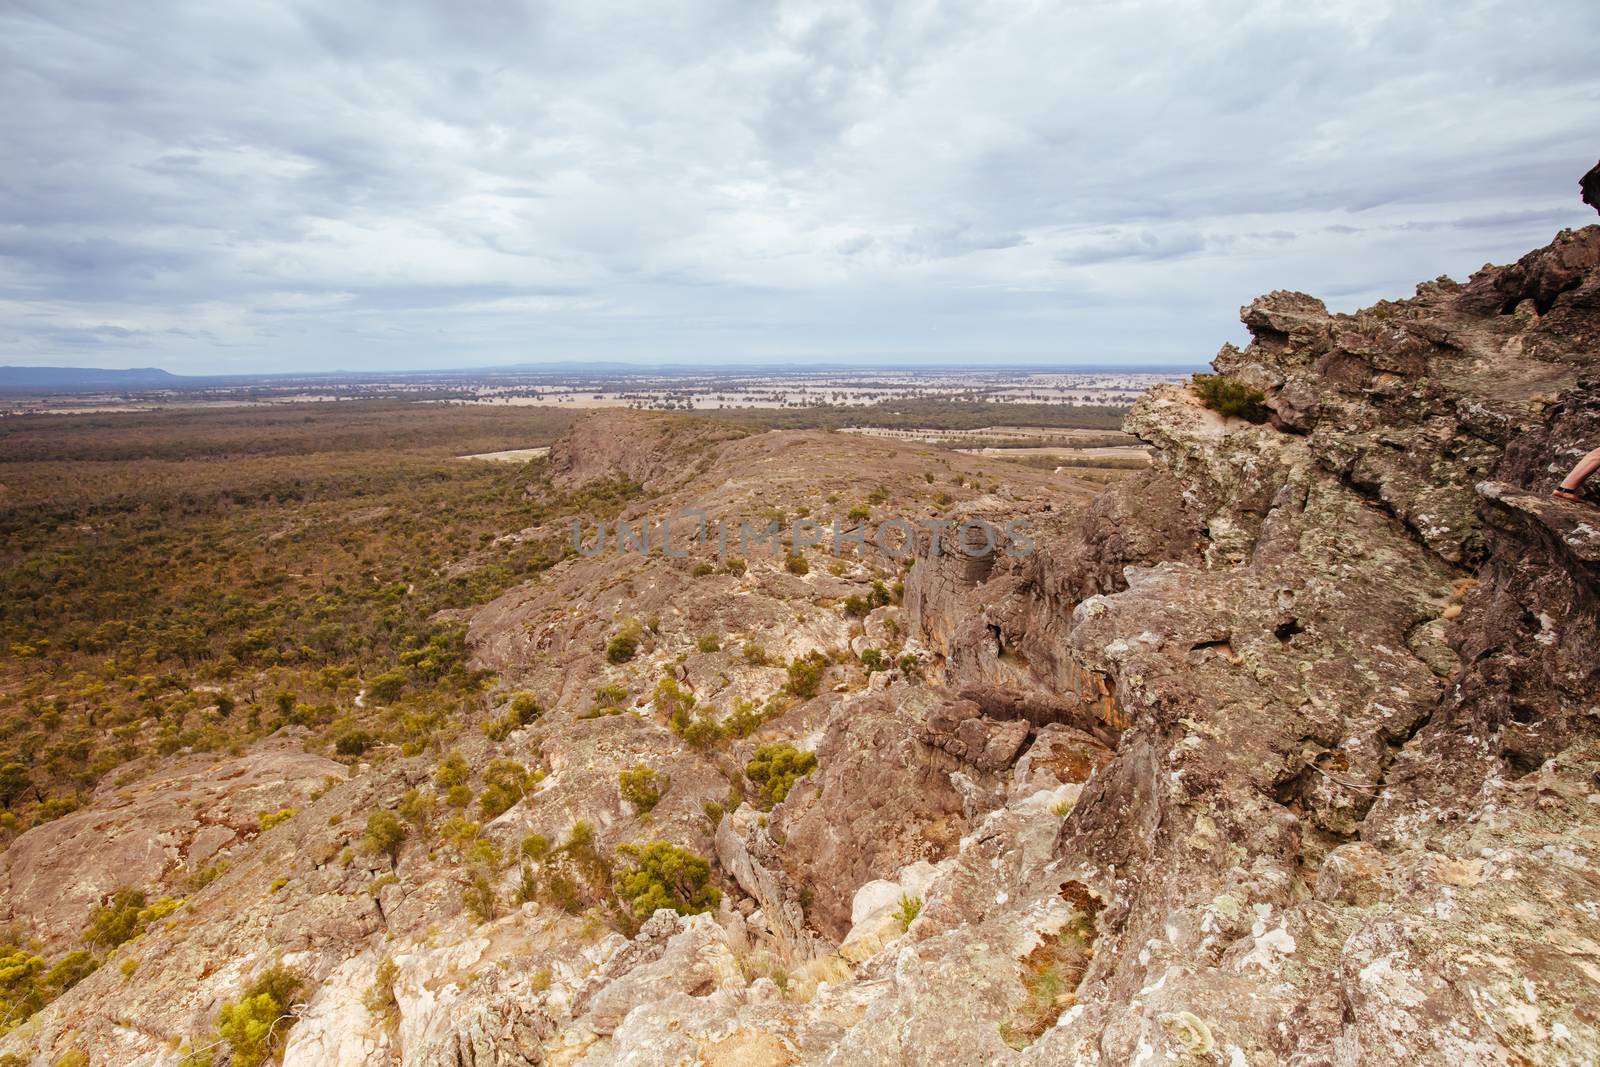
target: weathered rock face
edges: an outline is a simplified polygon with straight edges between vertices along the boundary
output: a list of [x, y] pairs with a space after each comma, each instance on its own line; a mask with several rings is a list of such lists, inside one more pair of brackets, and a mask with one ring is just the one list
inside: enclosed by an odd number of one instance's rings
[[566, 489], [602, 481], [627, 481], [656, 491], [677, 486], [696, 473], [713, 468], [719, 445], [745, 436], [739, 429], [671, 415], [605, 412], [578, 421], [569, 433], [554, 444], [549, 455], [553, 483]]
[[182, 894], [185, 877], [230, 857], [237, 847], [257, 836], [260, 816], [303, 806], [312, 793], [347, 776], [347, 768], [329, 759], [299, 751], [292, 734], [280, 735], [241, 758], [218, 762], [202, 759], [177, 760], [124, 788], [108, 783], [86, 809], [57, 819], [22, 837], [0, 856], [0, 923], [18, 923], [24, 933], [54, 951], [76, 939], [92, 908], [122, 886], [144, 889], [150, 897]]
[[[1590, 1063], [1600, 1045], [1600, 913], [1600, 511], [1547, 495], [1574, 460], [1600, 440], [1600, 227], [1587, 227], [1507, 266], [1346, 316], [1301, 293], [1269, 293], [1242, 310], [1253, 343], [1218, 353], [1216, 369], [1260, 390], [1272, 417], [1260, 425], [1218, 415], [1185, 386], [1152, 390], [1127, 419], [1156, 454], [1153, 467], [1086, 502], [1042, 472], [1005, 473], [1003, 487], [966, 494], [947, 519], [1026, 520], [1033, 552], [983, 554], [953, 531], [919, 538], [910, 571], [872, 551], [796, 576], [769, 559], [732, 572], [691, 559], [573, 559], [476, 613], [470, 639], [504, 684], [546, 696], [544, 718], [495, 741], [466, 735], [460, 745], [473, 771], [508, 756], [545, 772], [539, 787], [480, 831], [506, 855], [531, 831], [556, 840], [583, 818], [602, 849], [660, 838], [710, 857], [723, 899], [705, 915], [654, 914], [630, 937], [546, 903], [521, 902], [475, 918], [462, 908], [463, 856], [442, 841], [407, 841], [396, 861], [356, 853], [361, 815], [429, 782], [430, 760], [394, 758], [359, 770], [278, 830], [236, 845], [234, 868], [135, 944], [138, 983], [105, 966], [0, 1044], [44, 1064], [74, 1046], [105, 1062], [171, 1065], [245, 981], [280, 953], [312, 982], [284, 1059], [294, 1065], [774, 1064], [1416, 1064]], [[818, 434], [758, 434], [675, 457], [662, 422], [617, 414], [580, 427], [555, 453], [570, 484], [619, 477], [666, 487], [649, 508], [699, 507], [730, 518], [851, 501], [865, 483], [893, 487], [889, 510], [930, 515], [937, 464], [979, 462]], [[826, 667], [814, 696], [776, 699], [750, 735], [697, 747], [667, 725], [665, 677], [718, 722], [791, 682], [781, 664], [799, 656]], [[756, 746], [782, 741], [818, 759], [769, 811], [730, 796]], [[672, 786], [648, 817], [623, 803], [616, 774], [639, 761], [664, 771]], [[859, 615], [843, 599], [904, 574], [904, 604]], [[609, 663], [602, 649], [626, 618], [645, 623], [635, 658]], [[41, 862], [35, 830], [12, 846], [6, 871]], [[32, 895], [14, 912], [48, 931], [48, 904]], [[511, 863], [494, 874], [506, 902], [519, 876]], [[100, 826], [113, 801], [101, 797], [81, 826]]]
[[[1179, 483], [1185, 510], [1146, 527], [1199, 531], [1199, 553], [1177, 537], [1089, 592], [1045, 577], [1081, 573], [1094, 533], [1049, 537], [1029, 571], [970, 579], [925, 552], [908, 582], [908, 603], [955, 684], [968, 680], [1026, 695], [1056, 686], [1089, 698], [1115, 694], [1103, 718], [1122, 728], [1115, 760], [1095, 771], [1063, 826], [1056, 854], [1105, 900], [1095, 958], [1076, 992], [1076, 1007], [1036, 1042], [1043, 1062], [1135, 1062], [1143, 1055], [1316, 1063], [1571, 1061], [1600, 1040], [1582, 1004], [1597, 991], [1576, 947], [1600, 933], [1581, 901], [1595, 887], [1596, 595], [1593, 510], [1549, 499], [1548, 490], [1597, 437], [1595, 385], [1577, 377], [1597, 362], [1592, 288], [1600, 281], [1600, 227], [1589, 227], [1461, 287], [1444, 281], [1419, 287], [1418, 298], [1343, 317], [1303, 294], [1270, 293], [1242, 311], [1255, 342], [1220, 353], [1216, 368], [1261, 390], [1275, 418], [1261, 427], [1215, 415], [1180, 386], [1152, 390], [1127, 421], [1157, 452], [1152, 477]], [[1054, 656], [1015, 655], [1032, 627], [995, 625], [1041, 602], [1071, 605], [1054, 623]], [[1123, 483], [1080, 521], [1091, 529], [1135, 483]], [[1554, 930], [1552, 957], [1542, 958], [1536, 929]], [[1499, 945], [1478, 967], [1461, 960]], [[1118, 534], [1145, 522], [1125, 513]]]

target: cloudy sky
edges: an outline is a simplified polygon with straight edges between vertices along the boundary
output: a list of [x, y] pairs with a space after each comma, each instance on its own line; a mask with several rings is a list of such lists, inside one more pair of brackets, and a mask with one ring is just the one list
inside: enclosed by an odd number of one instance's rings
[[680, 0], [675, 3], [127, 2], [0, 0], [0, 364], [147, 365], [192, 373], [473, 366], [517, 361], [1199, 363], [1239, 336], [1238, 306], [1270, 288], [1306, 289], [1341, 310], [1408, 293], [1416, 281], [1510, 259], [1595, 216], [1577, 200], [1576, 178], [1600, 157], [1600, 5], [1590, 0], [1294, 3]]

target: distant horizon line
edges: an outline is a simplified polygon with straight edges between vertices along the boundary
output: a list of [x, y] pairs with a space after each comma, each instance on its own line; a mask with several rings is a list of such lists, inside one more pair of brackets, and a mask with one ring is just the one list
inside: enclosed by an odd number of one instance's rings
[[697, 373], [708, 374], [761, 372], [766, 374], [834, 372], [857, 373], [921, 370], [987, 372], [1014, 371], [1049, 372], [1053, 371], [1158, 373], [1184, 371], [1208, 367], [1209, 360], [1137, 363], [1107, 362], [981, 362], [976, 359], [972, 362], [909, 362], [853, 363], [833, 361], [776, 364], [760, 362], [701, 364], [682, 362], [641, 362], [622, 360], [552, 360], [454, 367], [307, 370], [295, 371], [235, 371], [204, 373], [173, 371], [154, 365], [131, 367], [101, 367], [78, 364], [0, 364], [0, 376], [28, 377], [28, 372], [80, 373], [120, 377], [147, 375], [188, 380], [272, 379], [306, 379], [413, 376], [458, 376], [528, 372], [600, 374], [606, 371]]

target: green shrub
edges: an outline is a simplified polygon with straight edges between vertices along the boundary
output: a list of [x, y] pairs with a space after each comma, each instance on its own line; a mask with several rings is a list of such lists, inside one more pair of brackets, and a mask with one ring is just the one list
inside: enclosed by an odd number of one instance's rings
[[866, 597], [859, 595], [852, 595], [847, 597], [843, 603], [843, 610], [848, 617], [858, 618], [866, 616], [872, 609]]
[[379, 675], [370, 680], [367, 685], [367, 696], [378, 703], [390, 703], [399, 697], [407, 684], [407, 676], [404, 671], [394, 670]]
[[637, 813], [641, 815], [650, 813], [670, 787], [670, 777], [642, 763], [633, 766], [619, 773], [619, 786], [623, 800], [633, 805]]
[[656, 841], [642, 846], [627, 844], [620, 846], [617, 854], [629, 865], [618, 880], [618, 890], [636, 920], [646, 919], [658, 909], [668, 908], [686, 916], [711, 910], [720, 900], [720, 891], [710, 883], [710, 867], [707, 860], [668, 842]]
[[680, 731], [687, 726], [696, 702], [694, 696], [671, 677], [665, 677], [657, 685], [653, 694], [653, 703], [656, 714], [666, 719], [667, 723], [675, 729]]
[[542, 860], [550, 851], [552, 846], [549, 838], [542, 834], [534, 833], [524, 837], [520, 844], [520, 852], [525, 858], [535, 861]]
[[708, 654], [720, 651], [721, 646], [719, 638], [715, 635], [707, 634], [700, 637], [697, 641], [697, 650], [702, 653]]
[[636, 621], [630, 621], [615, 635], [609, 641], [605, 650], [607, 660], [613, 664], [621, 664], [632, 660], [637, 653], [640, 637], [640, 627]]
[[70, 952], [57, 962], [44, 976], [44, 983], [49, 989], [52, 995], [58, 995], [66, 991], [91, 974], [100, 966], [100, 961], [89, 951], [80, 949]]
[[861, 651], [860, 659], [868, 674], [884, 670], [886, 666], [885, 657], [882, 650], [875, 648], [866, 648]]
[[902, 895], [899, 902], [895, 915], [903, 931], [908, 929], [911, 924], [920, 914], [923, 902], [920, 896], [912, 896]]
[[691, 747], [702, 750], [711, 747], [727, 735], [711, 713], [702, 713], [692, 716], [688, 715], [678, 716], [671, 720], [670, 727]]
[[819, 691], [825, 664], [821, 656], [814, 653], [809, 656], [792, 660], [787, 667], [787, 675], [786, 690], [793, 695], [802, 699], [808, 699], [816, 696]]
[[489, 872], [481, 867], [475, 866], [468, 871], [461, 893], [461, 902], [464, 910], [478, 922], [488, 922], [498, 917], [500, 913], [500, 900]]
[[257, 1067], [278, 1055], [287, 1032], [295, 1021], [289, 1011], [304, 988], [304, 979], [296, 972], [280, 965], [269, 969], [248, 985], [238, 1001], [224, 1004], [219, 1015], [218, 1036], [229, 1043], [233, 1067]]
[[716, 572], [716, 565], [708, 561], [700, 561], [692, 568], [692, 575], [697, 578], [711, 575]]
[[509, 710], [516, 718], [520, 725], [525, 726], [530, 725], [539, 719], [545, 711], [540, 703], [531, 693], [519, 692], [512, 699], [509, 706]]
[[406, 835], [406, 827], [394, 813], [386, 810], [379, 810], [371, 814], [368, 818], [363, 839], [363, 850], [369, 854], [387, 856], [392, 863], [396, 860], [402, 843]]
[[871, 509], [866, 505], [862, 504], [851, 507], [847, 514], [847, 520], [865, 522], [871, 519]]
[[809, 563], [803, 553], [789, 553], [786, 558], [785, 567], [788, 572], [797, 576], [804, 576], [808, 574], [810, 569]]
[[[612, 898], [613, 876], [611, 863], [599, 851], [594, 842], [594, 826], [586, 821], [580, 820], [573, 824], [567, 842], [550, 852], [541, 862], [535, 885], [527, 888], [541, 901], [575, 915], [604, 904]], [[519, 897], [525, 891], [519, 888]]]
[[493, 819], [508, 810], [524, 797], [534, 784], [534, 776], [521, 764], [509, 759], [497, 759], [490, 762], [484, 773], [485, 788], [479, 797], [480, 812], [485, 819]]
[[392, 1027], [399, 1020], [399, 1006], [394, 991], [394, 986], [399, 974], [399, 968], [392, 958], [385, 956], [380, 962], [376, 970], [373, 983], [364, 999], [364, 1005], [371, 1014], [384, 1021], [385, 1025]]
[[1197, 373], [1193, 377], [1193, 387], [1205, 406], [1225, 416], [1242, 418], [1253, 423], [1264, 423], [1271, 415], [1265, 403], [1265, 395], [1236, 379], [1222, 375]]
[[402, 796], [397, 806], [397, 813], [415, 828], [423, 831], [431, 821], [436, 807], [435, 795], [412, 788]]
[[745, 767], [746, 776], [757, 786], [763, 810], [768, 810], [785, 799], [796, 781], [815, 770], [817, 763], [814, 753], [799, 751], [787, 742], [760, 746]]
[[114, 891], [108, 902], [93, 909], [83, 935], [85, 942], [92, 946], [108, 949], [114, 948], [134, 938], [140, 931], [140, 913], [147, 907], [147, 898], [143, 891], [130, 887], [121, 887]]
[[465, 759], [458, 750], [452, 749], [437, 765], [434, 775], [434, 784], [441, 789], [446, 789], [466, 783], [470, 775], [470, 769]]
[[258, 823], [260, 831], [264, 833], [298, 815], [298, 809], [290, 808], [283, 808], [276, 812], [268, 813], [263, 813], [258, 816]]
[[376, 738], [370, 732], [363, 730], [351, 730], [343, 733], [335, 741], [334, 748], [337, 755], [349, 757], [357, 757], [369, 750], [376, 742]]
[[447, 819], [439, 828], [440, 839], [463, 855], [477, 839], [481, 831], [480, 824], [472, 822], [463, 815], [457, 814]]
[[758, 643], [751, 641], [744, 644], [742, 650], [742, 656], [747, 665], [760, 666], [767, 665], [769, 661], [767, 653], [764, 647]]
[[615, 707], [619, 708], [626, 704], [630, 695], [626, 687], [616, 683], [609, 683], [597, 688], [594, 693], [595, 704], [599, 707]]

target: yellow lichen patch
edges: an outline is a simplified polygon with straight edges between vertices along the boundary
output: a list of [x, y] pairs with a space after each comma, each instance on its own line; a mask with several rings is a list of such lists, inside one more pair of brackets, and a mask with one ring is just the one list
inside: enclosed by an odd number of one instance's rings
[[1211, 1030], [1205, 1021], [1189, 1011], [1178, 1012], [1161, 1014], [1159, 1021], [1172, 1040], [1185, 1052], [1197, 1055], [1210, 1054], [1216, 1046]]

